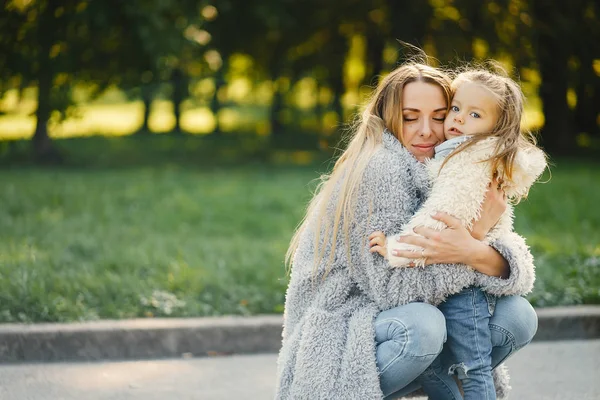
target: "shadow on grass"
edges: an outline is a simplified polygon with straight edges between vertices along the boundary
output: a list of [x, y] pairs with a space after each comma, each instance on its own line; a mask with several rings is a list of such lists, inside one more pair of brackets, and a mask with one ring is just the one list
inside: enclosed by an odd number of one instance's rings
[[[221, 167], [247, 165], [308, 165], [321, 164], [331, 159], [334, 153], [331, 148], [320, 149], [318, 135], [309, 133], [289, 131], [284, 134], [260, 137], [252, 133], [224, 133], [213, 135], [140, 134], [118, 137], [113, 137], [100, 135], [88, 137], [57, 139], [53, 142], [61, 157], [61, 162], [49, 166], [63, 168], [98, 168], [103, 169], [139, 167], [153, 167], [172, 166], [209, 168], [213, 166]], [[0, 167], [35, 167], [41, 165], [32, 157], [31, 140], [0, 141]]]

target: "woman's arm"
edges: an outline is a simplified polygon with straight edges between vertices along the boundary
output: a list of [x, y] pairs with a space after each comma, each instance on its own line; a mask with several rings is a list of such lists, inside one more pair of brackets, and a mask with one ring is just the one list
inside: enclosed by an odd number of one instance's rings
[[[508, 277], [510, 272], [508, 263], [501, 254], [492, 247], [474, 238], [471, 234], [462, 224], [460, 220], [445, 213], [437, 213], [433, 218], [446, 224], [447, 228], [441, 231], [425, 227], [417, 227], [414, 231], [421, 236], [403, 236], [398, 241], [402, 243], [407, 243], [424, 248], [423, 255], [426, 259], [426, 264], [450, 263], [465, 264], [486, 275], [504, 278]], [[410, 258], [418, 258], [421, 254], [412, 252], [398, 251], [400, 256]]]
[[[535, 268], [530, 250], [523, 237], [514, 232], [507, 232], [496, 240], [487, 245], [471, 237], [466, 229], [459, 224], [453, 217], [447, 215], [435, 216], [449, 224], [449, 228], [441, 232], [429, 231], [425, 228], [416, 228], [423, 237], [404, 237], [399, 239], [425, 248], [425, 255], [429, 257], [427, 263], [464, 263], [472, 266], [479, 272], [475, 284], [490, 294], [499, 295], [525, 295], [532, 290], [535, 279]], [[401, 255], [407, 257], [411, 255], [407, 253]]]
[[508, 264], [509, 270], [509, 276], [505, 279], [501, 279], [483, 274], [478, 274], [476, 284], [488, 293], [496, 295], [525, 295], [532, 291], [535, 280], [535, 269], [533, 257], [523, 237], [514, 232], [509, 232], [490, 244], [491, 247], [501, 255]]

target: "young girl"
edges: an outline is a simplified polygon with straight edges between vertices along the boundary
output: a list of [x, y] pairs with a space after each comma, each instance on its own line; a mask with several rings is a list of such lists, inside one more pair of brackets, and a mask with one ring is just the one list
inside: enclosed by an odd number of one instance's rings
[[[508, 77], [482, 70], [459, 73], [452, 85], [454, 95], [449, 112], [444, 122], [444, 135], [447, 140], [435, 148], [435, 157], [426, 163], [433, 186], [429, 197], [399, 235], [392, 236], [386, 240], [382, 232], [370, 234], [372, 252], [378, 252], [389, 260], [390, 265], [397, 267], [425, 266], [427, 255], [418, 244], [423, 238], [412, 230], [421, 225], [438, 232], [448, 227], [431, 216], [438, 212], [445, 212], [456, 217], [470, 230], [478, 218], [486, 192], [492, 181], [499, 182], [510, 200], [517, 201], [526, 196], [530, 187], [546, 167], [546, 156], [520, 128], [523, 105], [523, 95], [518, 85]], [[462, 399], [450, 377], [456, 373], [462, 384], [465, 399], [496, 399], [491, 372], [491, 335], [488, 324], [494, 310], [495, 298], [483, 292], [474, 281], [472, 286], [449, 298], [438, 307], [446, 318], [448, 338], [444, 351], [419, 379], [430, 399]], [[482, 240], [488, 243], [508, 231], [512, 231], [513, 210], [510, 204], [497, 224]], [[399, 236], [405, 237], [403, 244], [397, 240]], [[436, 238], [430, 234], [427, 240]]]

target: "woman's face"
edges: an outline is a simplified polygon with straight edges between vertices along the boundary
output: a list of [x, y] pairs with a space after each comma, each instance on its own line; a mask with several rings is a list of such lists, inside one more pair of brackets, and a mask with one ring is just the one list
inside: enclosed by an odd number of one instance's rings
[[447, 109], [447, 105], [442, 88], [435, 84], [417, 81], [405, 85], [403, 89], [403, 107], [402, 111], [403, 115], [403, 145], [420, 161], [433, 157], [434, 153], [434, 147], [438, 145], [445, 140], [444, 133], [444, 120], [446, 116]]

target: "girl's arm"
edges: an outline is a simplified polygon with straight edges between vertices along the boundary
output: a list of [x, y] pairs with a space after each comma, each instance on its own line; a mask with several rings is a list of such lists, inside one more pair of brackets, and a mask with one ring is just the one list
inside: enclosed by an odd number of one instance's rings
[[[390, 237], [387, 244], [388, 256], [391, 265], [399, 267], [406, 267], [412, 262], [418, 266], [423, 266], [427, 264], [427, 255], [423, 253], [420, 247], [411, 245], [410, 242], [397, 242], [398, 236], [418, 235], [414, 228], [423, 226], [436, 231], [441, 231], [447, 228], [447, 224], [431, 216], [438, 212], [444, 212], [455, 216], [460, 224], [470, 230], [474, 222], [480, 219], [483, 205], [492, 176], [490, 163], [485, 161], [492, 152], [495, 141], [484, 140], [446, 160], [445, 165], [437, 172], [442, 160], [434, 160], [429, 166], [436, 175], [431, 193], [422, 206], [411, 219], [409, 223], [403, 226], [400, 234]], [[403, 250], [411, 250], [421, 257], [400, 257], [395, 254]]]

